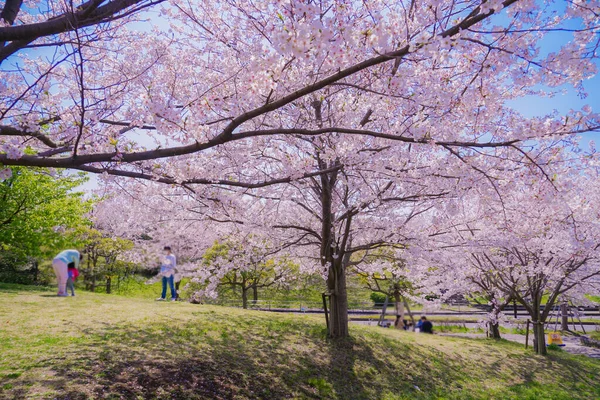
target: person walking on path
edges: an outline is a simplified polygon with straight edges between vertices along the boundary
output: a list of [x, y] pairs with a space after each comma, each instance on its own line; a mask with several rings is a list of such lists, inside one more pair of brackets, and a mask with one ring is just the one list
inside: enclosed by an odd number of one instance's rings
[[58, 254], [53, 260], [52, 264], [55, 274], [57, 278], [58, 290], [58, 296], [63, 297], [68, 296], [66, 289], [68, 278], [68, 264], [73, 263], [74, 267], [77, 268], [83, 258], [83, 256], [79, 251], [70, 249], [71, 250], [65, 250]]
[[167, 288], [167, 282], [171, 291], [171, 301], [176, 301], [177, 295], [174, 284], [174, 279], [176, 264], [176, 256], [172, 252], [170, 246], [165, 246], [164, 249], [165, 254], [161, 265], [162, 285], [162, 293], [161, 297], [156, 300], [158, 301], [162, 301], [166, 300]]
[[74, 263], [69, 263], [68, 266], [68, 270], [67, 291], [67, 295], [69, 291], [71, 292], [71, 296], [75, 296], [74, 289], [74, 282], [77, 278], [79, 276], [79, 272], [77, 268], [76, 269]]

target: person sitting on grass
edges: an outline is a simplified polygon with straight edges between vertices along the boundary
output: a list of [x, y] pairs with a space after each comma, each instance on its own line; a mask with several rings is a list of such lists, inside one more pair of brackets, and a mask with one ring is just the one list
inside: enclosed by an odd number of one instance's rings
[[58, 290], [58, 297], [64, 297], [68, 296], [66, 289], [68, 278], [68, 264], [73, 263], [74, 267], [77, 268], [83, 258], [83, 256], [79, 251], [75, 250], [64, 250], [56, 256], [53, 260], [52, 264], [55, 274], [57, 278]]
[[161, 270], [160, 274], [162, 277], [162, 293], [161, 297], [156, 300], [158, 301], [162, 301], [166, 300], [167, 288], [167, 284], [168, 282], [171, 292], [171, 301], [177, 301], [177, 295], [174, 284], [174, 277], [176, 265], [176, 258], [174, 254], [172, 254], [170, 246], [165, 246], [164, 249], [165, 254], [161, 266]]
[[74, 280], [76, 280], [79, 275], [79, 272], [74, 263], [69, 263], [68, 266], [68, 276], [67, 285], [66, 290], [67, 288], [67, 295], [69, 290], [70, 290], [72, 296], [75, 296], [74, 289]]
[[425, 333], [433, 334], [433, 328], [432, 323], [428, 320], [427, 320], [426, 316], [422, 316], [420, 322], [419, 320], [420, 326], [420, 332]]

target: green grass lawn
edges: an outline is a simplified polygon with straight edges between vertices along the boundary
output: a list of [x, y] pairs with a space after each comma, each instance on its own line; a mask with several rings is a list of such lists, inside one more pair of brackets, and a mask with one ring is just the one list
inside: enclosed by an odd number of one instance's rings
[[159, 303], [145, 299], [79, 292], [75, 298], [56, 298], [51, 291], [0, 284], [0, 399], [44, 398], [53, 399], [349, 399], [600, 399], [600, 361], [555, 351], [545, 358], [533, 355], [531, 351], [511, 342], [455, 338], [352, 325], [350, 339], [339, 341], [326, 340], [322, 318], [309, 315], [285, 315], [182, 303]]

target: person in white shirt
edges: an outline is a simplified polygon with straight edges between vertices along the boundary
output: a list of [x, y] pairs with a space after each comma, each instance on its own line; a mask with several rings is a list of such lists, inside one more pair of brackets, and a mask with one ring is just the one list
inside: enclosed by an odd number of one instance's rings
[[174, 277], [176, 270], [176, 256], [172, 252], [170, 246], [164, 246], [164, 256], [162, 260], [161, 265], [160, 275], [162, 275], [162, 293], [161, 297], [156, 300], [158, 301], [162, 301], [166, 300], [167, 288], [167, 284], [168, 282], [171, 292], [171, 301], [176, 301], [177, 295], [175, 288], [174, 281]]

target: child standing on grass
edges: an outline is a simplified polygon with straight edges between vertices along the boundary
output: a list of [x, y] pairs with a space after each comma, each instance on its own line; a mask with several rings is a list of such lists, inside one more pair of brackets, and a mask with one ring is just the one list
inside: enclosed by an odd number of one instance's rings
[[74, 263], [69, 263], [68, 266], [68, 270], [67, 291], [67, 295], [69, 290], [71, 291], [71, 296], [75, 296], [74, 289], [74, 280], [76, 280], [79, 275], [78, 269], [76, 268]]

